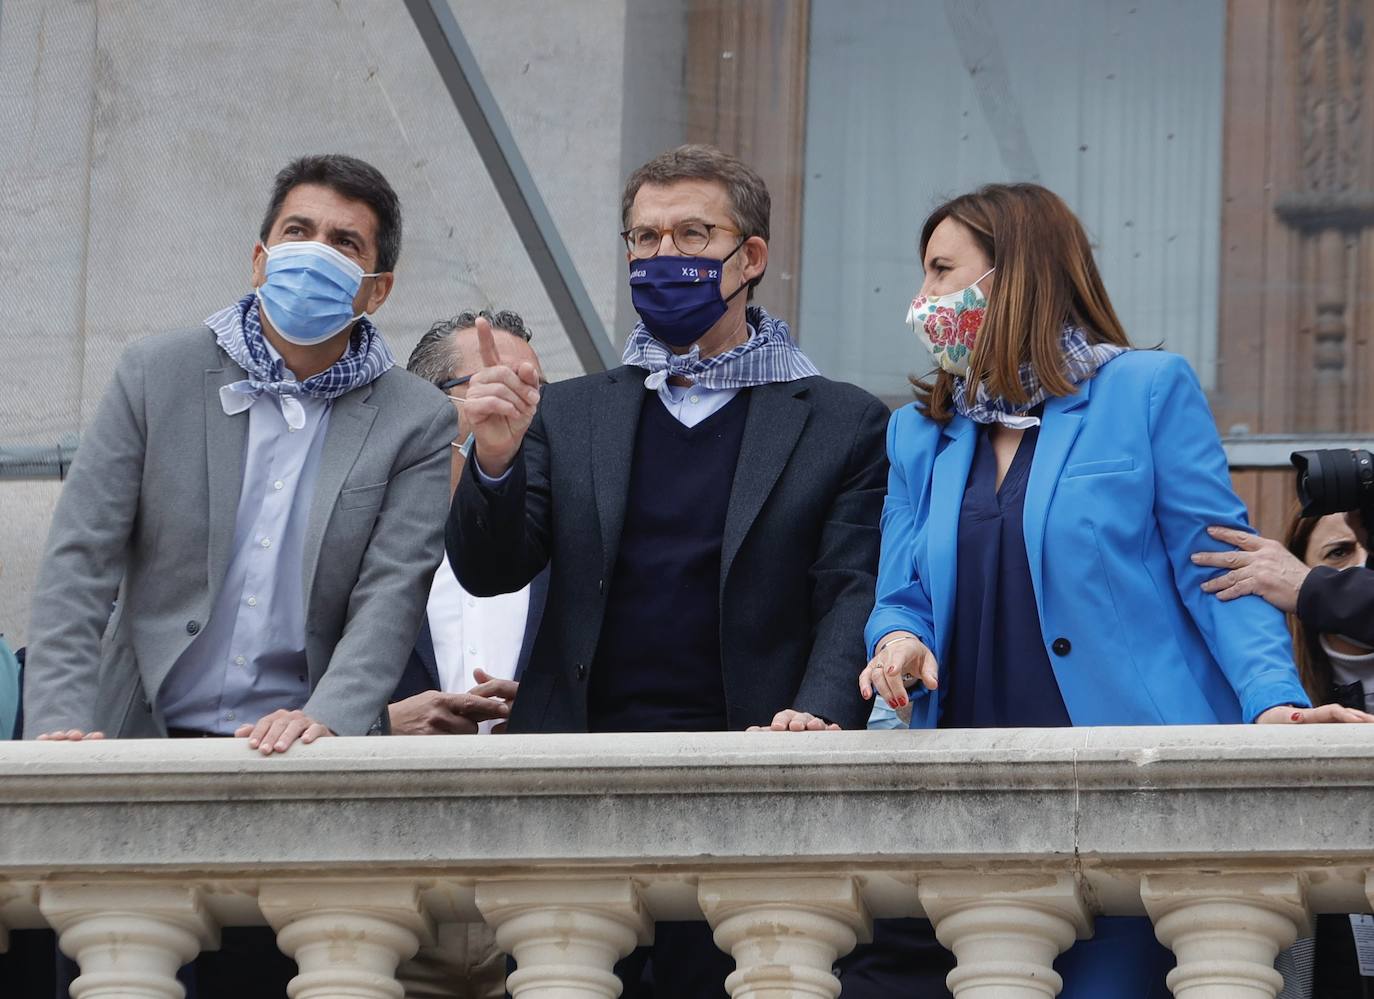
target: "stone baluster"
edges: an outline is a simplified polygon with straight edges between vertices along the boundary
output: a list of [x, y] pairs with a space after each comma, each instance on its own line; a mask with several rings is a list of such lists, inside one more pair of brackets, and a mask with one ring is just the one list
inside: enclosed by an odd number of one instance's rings
[[621, 994], [621, 984], [613, 972], [614, 964], [637, 946], [652, 941], [653, 925], [634, 883], [628, 879], [487, 882], [476, 885], [476, 905], [496, 933], [498, 946], [516, 959], [517, 970], [508, 977], [507, 988], [513, 999], [615, 999]]
[[1302, 884], [1294, 875], [1216, 874], [1179, 873], [1144, 876], [1141, 895], [1155, 926], [1157, 938], [1176, 953], [1177, 965], [1166, 979], [1176, 999], [1273, 999], [1283, 987], [1283, 978], [1274, 968], [1275, 957], [1299, 936], [1311, 932]]
[[175, 977], [179, 968], [194, 959], [202, 949], [218, 948], [218, 930], [205, 908], [201, 893], [195, 887], [166, 884], [65, 883], [42, 886], [39, 898], [41, 912], [58, 933], [60, 950], [76, 961], [82, 974], [69, 986], [72, 999], [184, 999], [185, 990]]
[[419, 885], [408, 881], [343, 880], [339, 881], [275, 882], [261, 886], [258, 905], [277, 933], [280, 949], [296, 961], [300, 973], [289, 984], [291, 999], [401, 999], [405, 991], [395, 976], [398, 964], [414, 955], [421, 944], [433, 940], [433, 927], [421, 904]]
[[716, 944], [734, 957], [736, 967], [724, 984], [733, 999], [836, 999], [841, 985], [831, 971], [836, 959], [852, 950], [858, 940], [871, 940], [871, 920], [852, 877], [705, 878], [699, 885], [698, 900], [713, 930]]
[[957, 965], [947, 978], [947, 985], [957, 999], [1048, 999], [1060, 993], [1063, 983], [1052, 962], [1076, 940], [1091, 935], [1092, 919], [1074, 879], [1068, 875], [1048, 874], [1041, 876], [979, 874], [949, 874], [920, 878], [918, 895], [941, 943], [956, 955]]

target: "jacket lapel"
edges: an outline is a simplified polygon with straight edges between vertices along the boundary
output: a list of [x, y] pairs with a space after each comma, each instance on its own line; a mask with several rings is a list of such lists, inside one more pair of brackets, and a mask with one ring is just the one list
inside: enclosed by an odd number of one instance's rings
[[245, 372], [222, 355], [224, 362], [220, 367], [205, 370], [205, 423], [208, 475], [208, 555], [207, 562], [209, 597], [211, 604], [215, 600], [226, 573], [235, 534], [237, 509], [242, 490], [249, 415], [247, 410], [230, 417], [225, 413], [220, 398], [220, 388], [245, 377]]
[[602, 579], [609, 579], [618, 553], [618, 545], [623, 527], [628, 494], [630, 473], [641, 408], [649, 394], [642, 383], [643, 373], [631, 368], [608, 372], [606, 391], [595, 399], [592, 417], [592, 482], [601, 533], [603, 552]]
[[[977, 441], [976, 427], [970, 420], [956, 415], [941, 431], [949, 442], [935, 459], [932, 474], [927, 543], [932, 606], [935, 610], [936, 643], [941, 646], [950, 634], [957, 580], [957, 547], [960, 513]], [[934, 651], [939, 660], [948, 650], [937, 647]]]
[[345, 479], [359, 456], [378, 411], [376, 407], [367, 403], [373, 388], [368, 383], [340, 397], [332, 403], [312, 499], [302, 554], [304, 605], [309, 615], [310, 601], [325, 532]]
[[1038, 604], [1043, 604], [1042, 564], [1045, 530], [1049, 508], [1065, 462], [1081, 429], [1083, 408], [1089, 403], [1092, 379], [1087, 379], [1073, 396], [1050, 397], [1045, 403], [1041, 426], [1027, 486], [1023, 516], [1023, 530], [1029, 564]]
[[722, 590], [735, 556], [788, 461], [799, 439], [810, 413], [811, 405], [799, 396], [807, 390], [800, 382], [762, 384], [751, 389], [742, 441], [726, 515], [722, 544], [721, 577]]

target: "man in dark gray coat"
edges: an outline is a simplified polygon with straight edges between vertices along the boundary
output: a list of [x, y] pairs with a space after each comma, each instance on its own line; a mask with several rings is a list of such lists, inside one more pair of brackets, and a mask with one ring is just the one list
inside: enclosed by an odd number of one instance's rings
[[[622, 204], [632, 296], [642, 321], [627, 341], [624, 367], [550, 385], [541, 399], [532, 365], [502, 366], [487, 343], [488, 366], [474, 375], [463, 407], [475, 439], [474, 463], [459, 485], [447, 528], [447, 552], [465, 589], [482, 596], [518, 590], [551, 563], [546, 609], [509, 723], [512, 732], [861, 728], [868, 713], [855, 681], [865, 662], [862, 631], [873, 604], [887, 466], [884, 448], [887, 408], [857, 387], [824, 379], [789, 337], [786, 324], [745, 302], [768, 261], [769, 195], [760, 177], [745, 164], [711, 147], [687, 145], [641, 167], [628, 181]], [[705, 923], [658, 924], [652, 961], [656, 998], [721, 996], [731, 960], [714, 947]], [[630, 998], [643, 986], [646, 950], [618, 968]]]
[[33, 606], [25, 687], [25, 735], [59, 739], [236, 734], [265, 755], [329, 734], [362, 734], [377, 725], [416, 636], [429, 581], [440, 558], [451, 443], [457, 425], [452, 406], [436, 389], [397, 366], [369, 318], [390, 295], [402, 231], [397, 195], [378, 171], [350, 156], [305, 156], [280, 172], [252, 257], [254, 291], [189, 331], [145, 339], [127, 349], [83, 441], [56, 510]]
[[863, 390], [823, 378], [790, 339], [785, 324], [745, 301], [767, 266], [768, 192], [755, 171], [710, 146], [687, 146], [659, 156], [630, 177], [623, 202], [632, 293], [642, 320], [627, 344], [624, 367], [551, 385], [540, 400], [533, 371], [492, 364], [473, 377], [464, 410], [476, 438], [476, 471], [460, 483], [447, 530], [448, 556], [465, 588], [482, 595], [516, 590], [552, 561], [547, 608], [509, 725], [516, 732], [862, 727], [868, 713], [854, 682], [864, 663], [862, 629], [872, 605], [879, 546], [878, 521], [886, 486], [885, 406]]

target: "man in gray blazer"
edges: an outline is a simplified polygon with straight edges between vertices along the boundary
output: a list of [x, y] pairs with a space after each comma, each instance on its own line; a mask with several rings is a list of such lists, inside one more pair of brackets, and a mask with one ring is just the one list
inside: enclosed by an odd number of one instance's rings
[[402, 238], [397, 195], [377, 169], [349, 156], [302, 157], [280, 172], [252, 256], [253, 292], [186, 332], [152, 337], [128, 347], [85, 435], [56, 509], [33, 605], [25, 689], [25, 735], [42, 739], [236, 734], [265, 755], [330, 734], [358, 735], [383, 726], [383, 710], [416, 637], [430, 579], [439, 561], [455, 414], [439, 391], [397, 366], [369, 318], [389, 296]]

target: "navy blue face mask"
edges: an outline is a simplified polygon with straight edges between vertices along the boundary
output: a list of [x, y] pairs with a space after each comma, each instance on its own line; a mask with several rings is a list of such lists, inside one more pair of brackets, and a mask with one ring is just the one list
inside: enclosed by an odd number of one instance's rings
[[660, 256], [630, 261], [629, 274], [633, 304], [650, 335], [670, 346], [687, 347], [696, 341], [726, 313], [728, 302], [748, 286], [746, 281], [727, 298], [722, 297], [720, 286], [725, 264], [738, 250], [738, 246], [722, 259], [675, 256]]

